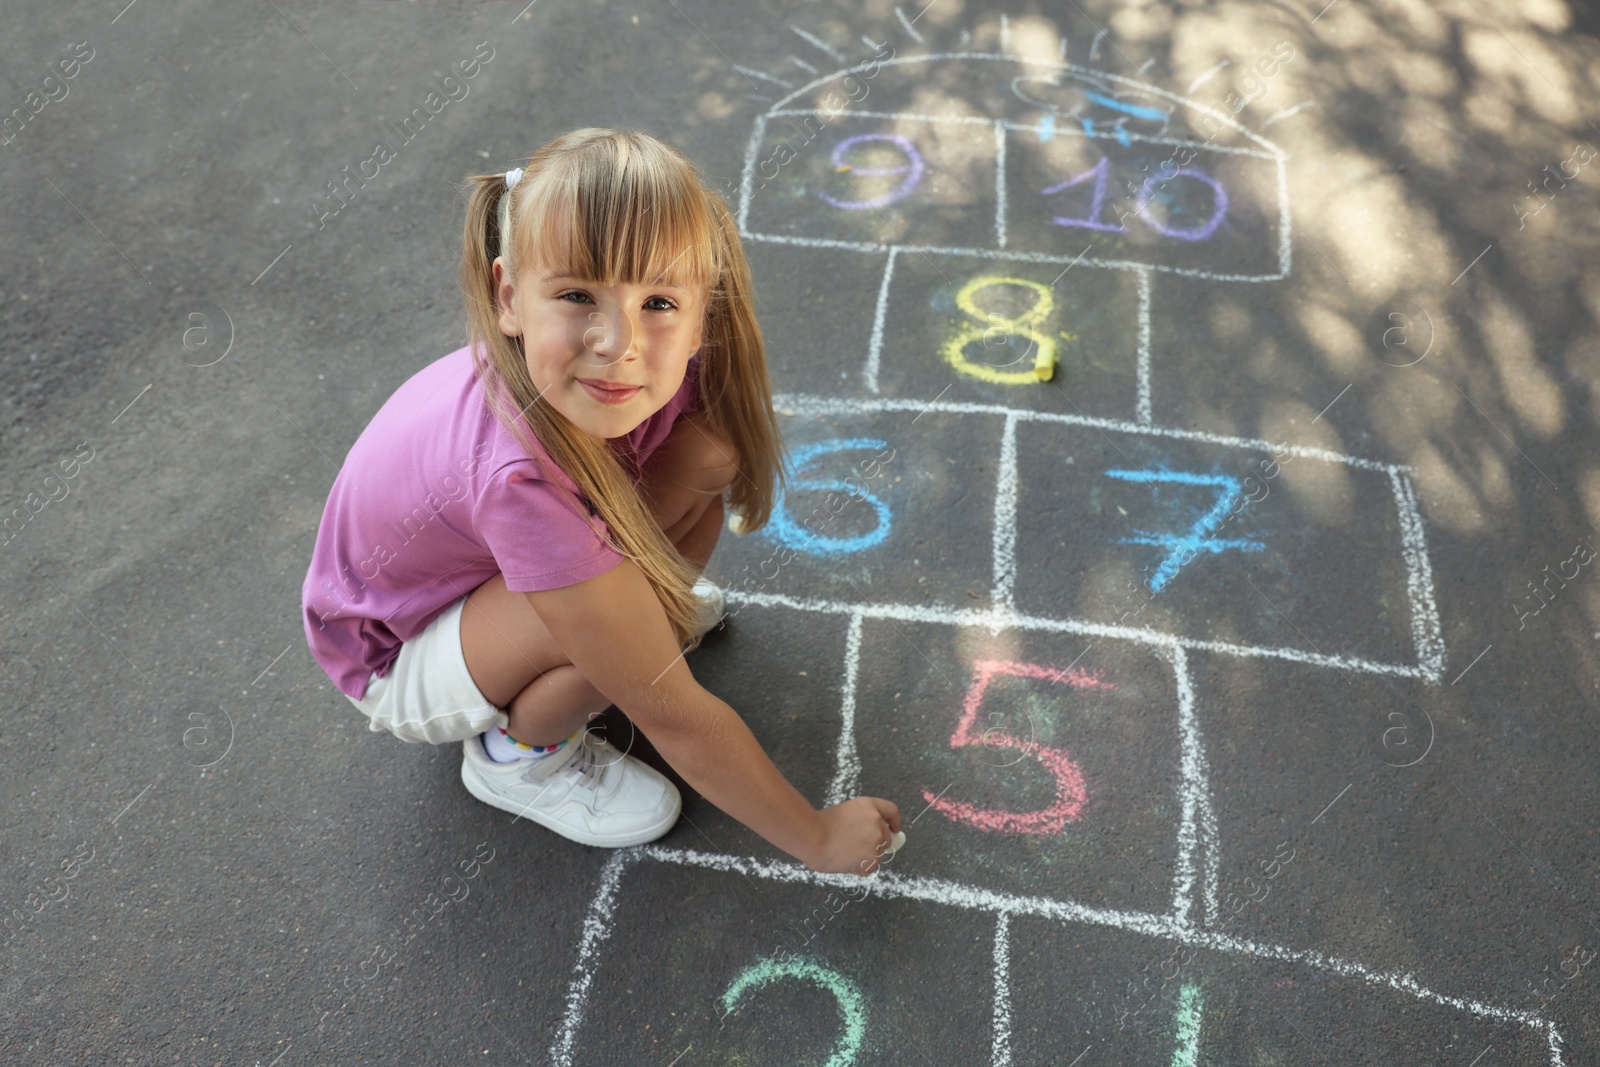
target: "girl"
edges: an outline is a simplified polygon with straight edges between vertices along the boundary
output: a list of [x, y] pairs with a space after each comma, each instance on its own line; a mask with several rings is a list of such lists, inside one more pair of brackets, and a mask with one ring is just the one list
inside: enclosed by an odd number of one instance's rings
[[377, 729], [407, 741], [463, 742], [462, 782], [473, 796], [589, 845], [624, 846], [655, 840], [675, 824], [681, 797], [668, 778], [589, 733], [585, 724], [611, 704], [624, 710], [690, 787], [816, 872], [871, 874], [901, 823], [896, 804], [862, 796], [817, 812], [778, 771], [735, 710], [696, 683], [683, 657], [722, 616], [722, 593], [699, 577], [721, 533], [725, 496], [748, 531], [766, 525], [781, 472], [779, 438], [746, 260], [729, 210], [680, 153], [644, 133], [581, 128], [542, 146], [521, 170], [472, 177], [460, 268], [468, 319], [468, 344], [417, 372], [389, 398], [355, 442], [331, 489], [303, 590], [305, 630], [316, 661]]

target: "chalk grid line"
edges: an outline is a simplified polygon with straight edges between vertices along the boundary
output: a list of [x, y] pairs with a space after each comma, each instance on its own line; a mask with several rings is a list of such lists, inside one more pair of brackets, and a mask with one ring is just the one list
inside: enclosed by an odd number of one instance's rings
[[1011, 1025], [1009, 972], [1010, 924], [1010, 912], [1001, 909], [996, 916], [996, 927], [994, 941], [992, 1056], [992, 1067], [1011, 1067], [1010, 1040]]
[[[880, 870], [870, 881], [878, 898], [911, 900], [997, 916], [996, 971], [1009, 978], [1009, 947], [999, 945], [1002, 921], [1008, 943], [1010, 917], [1020, 915], [1110, 928], [1220, 953], [1299, 964], [1410, 995], [1417, 999], [1496, 1021], [1526, 1026], [1545, 1034], [1552, 1067], [1564, 1067], [1560, 1033], [1555, 1021], [1532, 1013], [1437, 991], [1418, 982], [1410, 973], [1376, 971], [1356, 962], [1314, 951], [1261, 942], [1179, 922], [1169, 915], [1092, 907], [1045, 898], [998, 892], [936, 878], [903, 876]], [[585, 1001], [597, 970], [597, 948], [610, 936], [622, 874], [643, 859], [786, 883], [832, 888], [859, 888], [862, 879], [854, 875], [820, 874], [796, 864], [650, 845], [618, 850], [602, 871], [599, 887], [585, 920], [584, 933], [567, 998], [567, 1010], [550, 1053], [553, 1067], [571, 1067]], [[1009, 1059], [1009, 996], [996, 1000], [994, 1049], [1002, 1051], [1000, 1024], [1004, 1020], [1004, 1053]]]
[[1006, 128], [1004, 122], [996, 121], [994, 125], [996, 148], [996, 242], [999, 248], [1004, 249], [1006, 245], [1007, 228], [1006, 210], [1007, 206], [1005, 136]]
[[[937, 115], [924, 113], [849, 109], [832, 110], [819, 108], [783, 108], [770, 110], [760, 117], [769, 118], [808, 116], [812, 117], [873, 119], [888, 121], [952, 125], [993, 126], [999, 134], [1011, 132], [1026, 134], [1039, 132], [1038, 124], [970, 115], [952, 114]], [[1125, 131], [1121, 134], [1086, 132], [1070, 126], [1054, 127], [1052, 136], [1073, 137], [1084, 140], [1122, 140], [1177, 147], [1192, 147], [1221, 155], [1237, 155], [1274, 162], [1287, 157], [1282, 153], [1212, 144], [1188, 138], [1154, 137]], [[1006, 56], [1005, 60], [1016, 61], [1016, 57]], [[1023, 107], [1037, 107], [1021, 101]]]
[[1105, 430], [1227, 446], [1245, 450], [1285, 453], [1300, 458], [1309, 458], [1382, 473], [1398, 472], [1409, 475], [1413, 473], [1411, 467], [1367, 459], [1316, 447], [1276, 444], [1265, 440], [1159, 426], [1102, 417], [1011, 407], [1001, 404], [955, 401], [925, 401], [913, 398], [874, 397], [870, 398], [828, 397], [814, 394], [787, 393], [774, 395], [774, 405], [794, 411], [796, 415], [821, 416], [857, 415], [904, 411], [1011, 416], [1023, 421], [1054, 422]]
[[858, 679], [863, 616], [859, 611], [851, 615], [846, 637], [844, 678], [842, 682], [841, 723], [840, 737], [836, 753], [836, 772], [825, 802], [828, 807], [854, 797], [862, 771], [856, 744], [855, 727], [856, 692]]
[[1000, 610], [1014, 611], [1016, 520], [1019, 483], [1015, 417], [1008, 415], [1003, 426], [997, 471], [994, 515], [992, 603]]
[[[1000, 61], [1053, 69], [1083, 76], [1087, 80], [1116, 81], [1151, 96], [1158, 96], [1208, 115], [1233, 129], [1277, 158], [1288, 158], [1277, 146], [1237, 121], [1229, 114], [1158, 87], [1147, 81], [1140, 81], [1097, 68], [1085, 67], [1066, 62], [1045, 60], [1014, 54], [975, 52], [950, 52], [946, 53], [927, 53], [879, 61], [867, 60], [818, 77], [796, 89], [770, 106], [767, 114], [782, 112], [792, 101], [837, 78], [864, 71], [869, 65], [883, 67], [950, 60], [979, 60]], [[985, 123], [995, 120], [978, 119]]]
[[[1048, 264], [1078, 264], [1106, 269], [1136, 272], [1151, 271], [1216, 281], [1265, 282], [1284, 280], [1286, 274], [1258, 275], [1222, 274], [1136, 261], [1100, 259], [1086, 255], [1039, 253], [1010, 250], [1001, 251], [974, 247], [897, 244], [900, 254], [949, 255], [983, 259]], [[806, 238], [783, 235], [741, 232], [743, 239], [763, 243], [818, 248], [831, 248], [880, 255], [890, 246], [884, 243], [855, 242], [829, 238]]]
[[883, 276], [880, 284], [868, 346], [868, 353], [864, 368], [864, 378], [867, 390], [875, 395], [879, 392], [878, 378], [887, 308], [896, 257], [901, 250], [898, 246], [888, 246]]
[[1136, 272], [1138, 290], [1136, 375], [1137, 389], [1135, 422], [1146, 427], [1152, 424], [1151, 371], [1151, 270]]

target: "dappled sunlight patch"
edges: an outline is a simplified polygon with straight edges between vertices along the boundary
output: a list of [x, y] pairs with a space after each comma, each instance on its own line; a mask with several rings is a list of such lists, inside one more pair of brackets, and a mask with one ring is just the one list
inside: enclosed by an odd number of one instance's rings
[[1524, 426], [1541, 437], [1550, 438], [1561, 432], [1565, 423], [1559, 390], [1537, 359], [1533, 346], [1532, 331], [1522, 315], [1512, 308], [1497, 293], [1485, 293], [1479, 300], [1479, 328], [1489, 355], [1498, 373], [1494, 391], [1504, 405], [1514, 412]]
[[1510, 460], [1501, 452], [1484, 442], [1475, 446], [1477, 461], [1477, 484], [1484, 502], [1495, 509], [1505, 509], [1515, 505], [1515, 493], [1510, 471]]
[[[1565, 124], [1575, 124], [1583, 121], [1575, 86], [1561, 58], [1546, 45], [1540, 36], [1510, 28], [1503, 30], [1491, 27], [1463, 27], [1462, 51], [1477, 72], [1493, 82], [1492, 88], [1509, 99], [1532, 109], [1550, 121]], [[1517, 92], [1513, 98], [1509, 92], [1514, 85]]]
[[[1346, 277], [1360, 276], [1367, 285], [1387, 286], [1414, 277], [1414, 264], [1406, 257], [1415, 245], [1396, 235], [1411, 223], [1413, 209], [1408, 200], [1404, 183], [1379, 161], [1363, 154], [1348, 152], [1331, 167], [1335, 172], [1320, 190], [1300, 201], [1312, 200], [1305, 227], [1323, 254], [1333, 260]], [[1317, 259], [1314, 251], [1304, 263]]]
[[1296, 309], [1304, 333], [1315, 345], [1322, 358], [1323, 364], [1336, 375], [1357, 375], [1371, 366], [1371, 355], [1365, 346], [1359, 323], [1352, 322], [1344, 315], [1322, 304], [1309, 302]]
[[[1350, 524], [1355, 513], [1355, 488], [1348, 469], [1341, 465], [1330, 463], [1304, 463], [1290, 466], [1294, 476], [1282, 478], [1285, 488], [1296, 506], [1311, 524], [1321, 526], [1344, 526]], [[1319, 419], [1316, 408], [1296, 401], [1278, 400], [1269, 404], [1261, 425], [1260, 436], [1267, 441], [1288, 443], [1297, 447], [1316, 448], [1342, 453], [1348, 451], [1336, 428], [1327, 419]]]
[[1476, 492], [1454, 464], [1447, 460], [1431, 442], [1414, 450], [1408, 461], [1417, 474], [1418, 494], [1424, 515], [1428, 522], [1448, 531], [1459, 534], [1473, 533], [1482, 529], [1485, 523]]
[[1062, 36], [1059, 27], [1052, 20], [1039, 16], [1029, 16], [1011, 17], [1010, 22], [1010, 51], [1024, 58], [1051, 63], [1059, 62]]

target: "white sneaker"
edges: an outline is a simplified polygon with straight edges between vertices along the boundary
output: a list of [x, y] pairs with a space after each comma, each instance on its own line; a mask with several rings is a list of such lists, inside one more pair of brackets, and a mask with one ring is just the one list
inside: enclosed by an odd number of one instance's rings
[[726, 599], [723, 590], [710, 580], [702, 578], [696, 582], [692, 590], [694, 594], [709, 601], [709, 605], [701, 607], [697, 618], [696, 629], [696, 636], [703, 636], [717, 626], [724, 618], [726, 607]]
[[462, 781], [469, 793], [485, 803], [527, 818], [579, 843], [604, 847], [620, 847], [645, 843], [665, 835], [676, 822], [681, 808], [681, 795], [673, 783], [647, 764], [618, 751], [586, 728], [562, 751], [546, 756], [499, 764], [489, 758], [478, 736], [463, 741]]

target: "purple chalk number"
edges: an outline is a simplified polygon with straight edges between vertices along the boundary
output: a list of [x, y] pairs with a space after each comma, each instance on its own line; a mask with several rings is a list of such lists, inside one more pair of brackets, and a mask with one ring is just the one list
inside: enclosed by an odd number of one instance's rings
[[[1220, 225], [1228, 209], [1228, 198], [1222, 183], [1196, 168], [1179, 167], [1169, 179], [1155, 176], [1146, 179], [1136, 200], [1136, 210], [1143, 221], [1158, 233], [1171, 238], [1193, 242], [1208, 240]], [[1192, 228], [1168, 227], [1150, 215], [1147, 211], [1153, 188], [1182, 176], [1186, 176], [1209, 185], [1213, 191], [1214, 203], [1211, 217], [1200, 225]]]
[[1103, 156], [1098, 163], [1091, 169], [1060, 183], [1042, 190], [1043, 195], [1050, 195], [1078, 185], [1093, 176], [1094, 180], [1092, 199], [1087, 215], [1081, 218], [1058, 216], [1052, 218], [1052, 223], [1066, 227], [1078, 227], [1111, 232], [1127, 232], [1127, 228], [1119, 224], [1112, 224], [1099, 221], [1099, 217], [1104, 209], [1106, 185], [1109, 171], [1109, 159]]
[[[1226, 215], [1229, 201], [1222, 183], [1197, 168], [1180, 167], [1167, 176], [1154, 175], [1146, 179], [1135, 199], [1135, 212], [1142, 221], [1158, 234], [1173, 239], [1191, 242], [1207, 240], [1214, 234]], [[1170, 226], [1149, 211], [1150, 201], [1159, 187], [1185, 177], [1207, 184], [1213, 192], [1213, 206], [1211, 216], [1202, 224], [1192, 227]], [[1106, 207], [1106, 189], [1111, 161], [1103, 155], [1095, 166], [1062, 182], [1042, 190], [1042, 195], [1052, 195], [1093, 179], [1092, 195], [1087, 213], [1081, 217], [1055, 216], [1050, 219], [1054, 225], [1116, 233], [1128, 232], [1126, 226], [1101, 220]]]
[[[836, 145], [832, 153], [831, 162], [836, 171], [844, 167], [851, 176], [881, 177], [902, 174], [907, 175], [893, 191], [881, 196], [858, 200], [840, 200], [819, 192], [821, 199], [833, 206], [848, 210], [863, 210], [884, 207], [902, 198], [915, 189], [923, 176], [924, 164], [914, 145], [906, 137], [890, 134], [861, 134], [844, 139]], [[847, 162], [846, 157], [851, 148], [859, 144], [872, 141], [888, 142], [903, 152], [907, 160], [906, 165], [897, 167], [857, 167]]]

